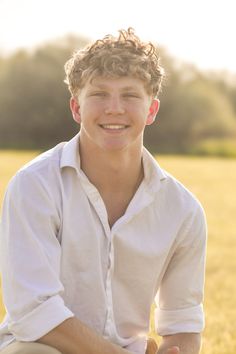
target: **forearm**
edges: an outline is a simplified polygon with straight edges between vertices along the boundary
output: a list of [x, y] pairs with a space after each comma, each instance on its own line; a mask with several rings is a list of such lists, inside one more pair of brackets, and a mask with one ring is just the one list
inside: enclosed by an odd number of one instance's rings
[[39, 339], [38, 342], [51, 346], [57, 349], [64, 354], [130, 354], [128, 351], [106, 340], [101, 336], [74, 317], [66, 320], [54, 329], [44, 336]]
[[166, 350], [174, 346], [178, 346], [180, 350], [180, 354], [198, 354], [200, 353], [201, 345], [201, 335], [197, 333], [180, 333], [182, 334], [177, 334], [166, 336], [164, 336], [161, 343], [158, 351], [157, 354], [163, 354], [167, 351]]

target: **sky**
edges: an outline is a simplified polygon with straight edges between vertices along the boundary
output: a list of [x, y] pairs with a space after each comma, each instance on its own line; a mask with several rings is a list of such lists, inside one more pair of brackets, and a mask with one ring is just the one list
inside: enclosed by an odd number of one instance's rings
[[108, 33], [117, 34], [117, 29], [133, 27], [138, 35], [144, 40], [150, 40], [166, 48], [171, 55], [186, 62], [191, 63], [203, 70], [218, 70], [236, 73], [236, 23], [235, 19], [236, 7], [236, 0], [109, 0], [0, 0], [0, 54], [7, 54], [19, 48], [31, 48], [47, 41], [60, 38], [67, 34], [75, 34], [85, 36], [92, 40], [100, 38]]

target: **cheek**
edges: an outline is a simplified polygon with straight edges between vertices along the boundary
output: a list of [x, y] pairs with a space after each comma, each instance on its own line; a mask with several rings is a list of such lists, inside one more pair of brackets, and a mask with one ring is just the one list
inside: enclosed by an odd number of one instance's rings
[[148, 114], [150, 105], [149, 105], [145, 102], [141, 102], [137, 100], [138, 101], [131, 102], [127, 102], [126, 105], [127, 110], [135, 112], [140, 115], [142, 115], [144, 116]]
[[81, 107], [81, 115], [84, 115], [86, 112], [86, 115], [94, 115], [99, 112], [102, 112], [104, 109], [104, 105], [100, 102], [95, 102], [91, 100], [92, 101], [87, 102], [82, 106]]
[[81, 105], [80, 108], [80, 115], [82, 120], [88, 115], [90, 115], [91, 107], [89, 104], [85, 103]]
[[133, 106], [131, 111], [133, 116], [137, 118], [136, 119], [140, 121], [141, 122], [145, 122], [149, 114], [149, 112], [148, 108], [143, 106], [138, 106], [138, 105], [134, 107]]

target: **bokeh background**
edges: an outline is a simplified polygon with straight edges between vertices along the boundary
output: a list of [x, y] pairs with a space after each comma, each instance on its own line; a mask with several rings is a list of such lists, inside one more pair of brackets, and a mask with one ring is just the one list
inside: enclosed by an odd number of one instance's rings
[[145, 143], [152, 152], [169, 153], [213, 154], [227, 156], [236, 156], [236, 52], [234, 44], [236, 25], [234, 18], [236, 5], [234, 0], [182, 0], [178, 1], [166, 0], [127, 1], [121, 0], [114, 2], [106, 0], [95, 1], [67, 0], [0, 0], [0, 148], [11, 148], [44, 149], [70, 137], [79, 129], [72, 121], [68, 105], [69, 94], [66, 86], [63, 82], [64, 76], [64, 64], [73, 51], [98, 38], [102, 38], [107, 33], [117, 34], [117, 29], [133, 27], [141, 38], [155, 42], [159, 49], [162, 64], [166, 72], [166, 78], [160, 98], [161, 106], [157, 123], [146, 130]]
[[[2, 204], [5, 189], [9, 180], [18, 168], [42, 151], [71, 138], [78, 130], [71, 117], [68, 104], [69, 93], [64, 82], [64, 64], [74, 51], [88, 43], [109, 33], [116, 34], [118, 29], [132, 27], [141, 38], [155, 42], [158, 46], [162, 64], [166, 72], [166, 77], [160, 97], [161, 107], [155, 124], [147, 128], [145, 135], [145, 144], [156, 157], [159, 163], [182, 182], [200, 199], [206, 212], [209, 231], [205, 297], [206, 327], [203, 334], [203, 345], [202, 354], [236, 354], [235, 318], [236, 285], [235, 281], [236, 265], [236, 188], [236, 53], [235, 42], [236, 24], [235, 20], [236, 4], [234, 0], [178, 0], [113, 1], [109, 0], [0, 0], [0, 204]], [[154, 325], [151, 319], [150, 334], [160, 340], [154, 333]], [[3, 304], [0, 304], [0, 319], [4, 316], [5, 310]]]

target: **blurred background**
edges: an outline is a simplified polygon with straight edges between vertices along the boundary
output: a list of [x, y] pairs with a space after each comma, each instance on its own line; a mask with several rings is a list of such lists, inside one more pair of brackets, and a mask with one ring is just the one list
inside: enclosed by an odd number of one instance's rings
[[159, 49], [162, 64], [166, 72], [166, 78], [160, 98], [161, 106], [156, 123], [146, 129], [145, 144], [153, 153], [171, 153], [231, 156], [236, 156], [236, 52], [234, 42], [236, 26], [234, 18], [236, 5], [234, 0], [181, 0], [177, 2], [170, 0], [160, 1], [156, 0], [134, 1], [121, 0], [117, 1], [100, 0], [99, 2], [74, 0], [0, 0], [0, 148], [23, 149], [46, 149], [61, 141], [67, 140], [77, 132], [78, 128], [73, 122], [68, 105], [69, 93], [64, 82], [64, 63], [71, 55], [73, 51], [98, 38], [102, 38], [107, 33], [117, 34], [117, 29], [133, 27], [141, 38], [155, 42]]
[[[235, 18], [236, 8], [236, 0], [121, 0], [117, 1], [107, 0], [0, 0], [0, 206], [2, 203], [5, 190], [9, 180], [20, 167], [40, 152], [72, 137], [79, 129], [73, 122], [69, 108], [69, 93], [64, 82], [64, 64], [75, 50], [96, 39], [101, 38], [108, 33], [117, 34], [117, 29], [133, 27], [142, 39], [155, 42], [159, 49], [162, 64], [166, 72], [166, 79], [160, 96], [161, 106], [156, 122], [145, 130], [145, 144], [157, 157], [160, 164], [182, 182], [199, 198], [206, 212], [209, 231], [205, 294], [206, 327], [203, 334], [203, 345], [202, 354], [236, 354], [235, 322], [236, 314], [235, 300], [236, 288], [235, 276], [236, 270], [236, 191], [235, 187], [236, 171], [236, 54], [235, 42], [236, 24]], [[5, 309], [2, 302], [0, 289], [0, 320], [5, 315]], [[150, 329], [151, 334], [156, 337], [152, 318]]]

